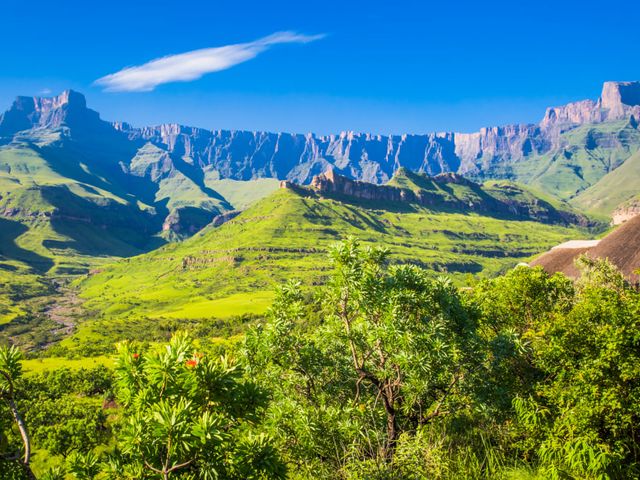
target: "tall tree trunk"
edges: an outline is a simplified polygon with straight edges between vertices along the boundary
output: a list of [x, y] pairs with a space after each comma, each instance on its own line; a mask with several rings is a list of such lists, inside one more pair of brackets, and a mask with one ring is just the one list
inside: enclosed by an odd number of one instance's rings
[[398, 428], [395, 409], [391, 399], [383, 392], [382, 395], [384, 405], [387, 419], [387, 427], [386, 425], [387, 438], [384, 451], [384, 457], [388, 460], [392, 460], [395, 452], [398, 435]]
[[25, 424], [18, 410], [14, 395], [14, 386], [12, 378], [7, 372], [0, 370], [0, 375], [4, 376], [8, 384], [9, 389], [5, 399], [12, 413], [12, 415], [18, 427], [24, 446], [24, 454], [22, 463], [24, 471], [29, 478], [35, 480], [35, 476], [32, 471], [29, 464], [30, 460], [31, 451], [29, 434]]
[[7, 401], [7, 402], [20, 432], [21, 437], [23, 441], [24, 449], [23, 464], [28, 465], [30, 461], [30, 440], [28, 432], [25, 424], [19, 412], [16, 404], [14, 399], [11, 396]]
[[385, 447], [385, 456], [388, 460], [392, 459], [395, 452], [398, 434], [398, 430], [397, 426], [395, 413], [391, 414], [387, 413], [387, 443]]

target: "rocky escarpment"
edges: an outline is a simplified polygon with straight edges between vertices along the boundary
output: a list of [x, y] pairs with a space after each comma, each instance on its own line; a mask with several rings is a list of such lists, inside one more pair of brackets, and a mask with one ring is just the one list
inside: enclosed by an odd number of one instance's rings
[[370, 183], [360, 181], [356, 181], [334, 173], [333, 169], [329, 169], [324, 173], [313, 177], [310, 185], [312, 189], [322, 194], [342, 195], [366, 200], [400, 202], [410, 202], [415, 203], [417, 199], [414, 193], [409, 190], [386, 185], [377, 185]]
[[[432, 194], [427, 190], [403, 188], [390, 185], [378, 185], [366, 182], [353, 180], [338, 174], [331, 168], [324, 173], [313, 177], [310, 187], [319, 193], [341, 195], [367, 200], [395, 202], [417, 203], [424, 206], [435, 205], [442, 202], [442, 195]], [[437, 184], [458, 184], [480, 189], [479, 185], [455, 173], [445, 173], [430, 177], [421, 177]], [[400, 175], [415, 175], [404, 168], [400, 170]], [[460, 207], [473, 206], [462, 202], [453, 202], [460, 203]]]
[[640, 196], [638, 196], [626, 202], [625, 202], [614, 210], [612, 214], [612, 225], [618, 225], [624, 223], [630, 220], [635, 217], [640, 215]]
[[[305, 183], [330, 167], [350, 178], [380, 184], [386, 183], [400, 167], [433, 175], [446, 172], [454, 172], [475, 177], [508, 178], [509, 165], [565, 148], [559, 141], [559, 132], [580, 124], [605, 122], [623, 118], [640, 119], [640, 82], [606, 82], [598, 101], [586, 100], [548, 109], [540, 124], [512, 125], [484, 128], [474, 133], [432, 133], [420, 135], [378, 135], [348, 132], [332, 135], [297, 134], [204, 129], [172, 124], [138, 128], [122, 122], [108, 124], [99, 119], [98, 113], [87, 108], [85, 98], [77, 92], [67, 91], [54, 98], [19, 97], [9, 111], [0, 116], [0, 137], [6, 137], [24, 129], [69, 127], [80, 132], [98, 131], [114, 145], [127, 138], [131, 147], [137, 149], [149, 144], [166, 151], [172, 161], [184, 162], [198, 169], [215, 169], [222, 178], [246, 180], [262, 177], [271, 177]], [[125, 170], [140, 171], [140, 165], [128, 165], [126, 155], [118, 154]], [[106, 135], [105, 126], [111, 130], [111, 136]], [[162, 169], [172, 168], [164, 162]]]
[[173, 124], [167, 124], [154, 127], [134, 128], [125, 123], [114, 123], [115, 128], [127, 134], [130, 139], [150, 142], [165, 148], [174, 155], [183, 157], [201, 168], [210, 167], [219, 171], [222, 177], [243, 180], [259, 177], [273, 177], [307, 183], [330, 166], [346, 176], [359, 180], [376, 183], [386, 183], [400, 166], [433, 175], [445, 172], [455, 172], [466, 175], [479, 176], [508, 164], [560, 149], [558, 133], [573, 126], [588, 123], [598, 123], [632, 117], [640, 118], [640, 82], [606, 82], [599, 100], [586, 100], [548, 109], [540, 124], [512, 125], [484, 128], [474, 133], [432, 133], [421, 135], [377, 135], [349, 132], [324, 136], [278, 133], [219, 130], [212, 131]]
[[431, 176], [420, 174], [401, 168], [390, 184], [380, 185], [351, 179], [338, 174], [332, 169], [313, 177], [309, 187], [303, 187], [288, 181], [281, 181], [281, 188], [313, 192], [322, 196], [337, 198], [343, 200], [348, 198], [368, 201], [384, 205], [391, 203], [414, 204], [437, 210], [469, 212], [470, 211], [493, 216], [536, 220], [546, 223], [573, 224], [588, 225], [588, 219], [570, 210], [559, 209], [513, 184], [506, 184], [487, 188], [455, 173], [447, 173]]
[[89, 133], [102, 135], [109, 134], [113, 135], [113, 128], [111, 124], [100, 119], [98, 112], [87, 108], [86, 100], [83, 94], [71, 90], [67, 90], [54, 97], [17, 97], [10, 109], [4, 113], [0, 115], [0, 137], [10, 136], [18, 132], [30, 129], [57, 129], [63, 127], [73, 128], [78, 134]]
[[604, 82], [601, 97], [597, 101], [587, 100], [570, 103], [564, 106], [548, 108], [540, 125], [542, 128], [549, 129], [577, 124], [597, 123], [633, 117], [640, 118], [640, 82]]

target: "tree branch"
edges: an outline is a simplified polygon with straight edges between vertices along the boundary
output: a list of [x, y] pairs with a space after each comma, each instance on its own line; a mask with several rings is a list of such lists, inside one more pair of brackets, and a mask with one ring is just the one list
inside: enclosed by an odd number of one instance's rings
[[[30, 440], [27, 428], [20, 414], [15, 401], [14, 392], [14, 385], [11, 376], [3, 370], [0, 370], [0, 375], [4, 376], [8, 384], [9, 388], [8, 395], [6, 399], [7, 403], [18, 426], [24, 445], [24, 451], [23, 464], [28, 467], [29, 463], [31, 451], [30, 446]], [[33, 477], [33, 473], [28, 469], [31, 477]]]

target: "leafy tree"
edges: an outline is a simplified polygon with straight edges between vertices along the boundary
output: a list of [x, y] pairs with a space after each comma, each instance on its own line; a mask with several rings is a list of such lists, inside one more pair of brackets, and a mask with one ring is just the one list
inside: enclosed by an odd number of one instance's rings
[[28, 425], [34, 443], [40, 448], [45, 448], [49, 453], [64, 456], [73, 451], [87, 452], [99, 445], [109, 441], [110, 432], [107, 426], [107, 417], [100, 398], [110, 390], [112, 381], [112, 373], [103, 366], [90, 369], [80, 369], [76, 371], [64, 368], [32, 375], [26, 378], [22, 378], [19, 386], [20, 396], [24, 399], [23, 406], [25, 421]]
[[483, 408], [476, 415], [484, 414], [494, 420], [506, 420], [513, 415], [512, 402], [517, 395], [530, 395], [533, 385], [545, 375], [536, 364], [531, 343], [538, 331], [540, 325], [570, 310], [575, 294], [573, 282], [562, 274], [550, 275], [540, 268], [518, 267], [502, 276], [480, 282], [466, 293], [468, 308], [475, 308], [481, 316], [479, 332], [482, 337], [485, 362], [476, 373], [474, 389], [476, 400]]
[[294, 460], [297, 454], [333, 458], [335, 468], [344, 468], [347, 456], [378, 464], [391, 462], [401, 436], [463, 407], [461, 394], [466, 375], [472, 370], [477, 346], [475, 319], [463, 306], [456, 288], [445, 278], [432, 278], [424, 271], [412, 265], [389, 266], [385, 249], [361, 248], [357, 240], [351, 239], [335, 246], [330, 252], [335, 271], [315, 306], [321, 311], [317, 323], [309, 313], [298, 284], [290, 283], [279, 289], [268, 324], [248, 335], [244, 349], [253, 372], [280, 391], [274, 394], [280, 400], [271, 411], [278, 434]]
[[217, 478], [285, 478], [286, 469], [266, 436], [255, 433], [260, 414], [266, 403], [266, 395], [253, 384], [241, 378], [241, 370], [226, 358], [215, 360], [196, 351], [191, 341], [184, 335], [175, 335], [165, 348], [144, 352], [137, 351], [130, 343], [119, 344], [116, 368], [116, 399], [122, 406], [122, 428], [118, 433], [119, 451], [107, 461], [112, 478], [181, 477], [210, 479]]
[[539, 367], [545, 372], [545, 378], [537, 386], [534, 397], [521, 400], [518, 411], [525, 427], [530, 429], [533, 416], [527, 416], [532, 410], [537, 412], [538, 426], [531, 433], [541, 441], [537, 452], [548, 467], [549, 474], [559, 478], [564, 475], [573, 475], [579, 478], [631, 478], [640, 476], [640, 435], [636, 427], [640, 424], [640, 293], [626, 284], [621, 274], [606, 261], [595, 262], [583, 257], [582, 264], [583, 276], [577, 286], [576, 297], [571, 311], [564, 315], [558, 315], [543, 324], [541, 333], [534, 342]]
[[640, 444], [636, 426], [640, 423], [640, 292], [625, 282], [621, 274], [609, 263], [584, 257], [578, 261], [583, 275], [574, 285], [562, 275], [550, 276], [539, 269], [519, 268], [503, 277], [483, 283], [473, 293], [483, 312], [483, 324], [492, 327], [493, 335], [486, 334], [493, 342], [511, 345], [494, 356], [495, 361], [487, 371], [484, 386], [500, 392], [512, 403], [514, 409], [508, 409], [494, 397], [493, 406], [501, 406], [504, 424], [513, 432], [512, 442], [528, 460], [537, 459], [544, 478], [598, 479], [603, 478], [637, 478], [640, 473]]
[[84, 454], [74, 451], [66, 458], [69, 473], [73, 476], [74, 479], [81, 480], [93, 480], [100, 472], [101, 468], [99, 458], [92, 452], [88, 452]]

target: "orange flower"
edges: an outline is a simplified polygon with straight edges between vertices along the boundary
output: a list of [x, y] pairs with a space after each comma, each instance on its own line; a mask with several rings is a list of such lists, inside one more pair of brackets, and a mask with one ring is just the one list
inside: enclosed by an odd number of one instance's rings
[[187, 360], [185, 364], [187, 368], [194, 368], [196, 367], [198, 363], [197, 360], [193, 359], [189, 359], [191, 360]]
[[204, 356], [204, 354], [200, 352], [196, 352], [195, 354], [194, 352], [194, 357], [198, 359], [202, 359]]
[[132, 356], [134, 360], [138, 360], [140, 356], [140, 354], [138, 353], [133, 353]]

